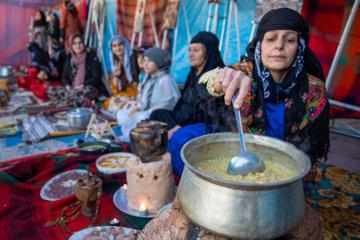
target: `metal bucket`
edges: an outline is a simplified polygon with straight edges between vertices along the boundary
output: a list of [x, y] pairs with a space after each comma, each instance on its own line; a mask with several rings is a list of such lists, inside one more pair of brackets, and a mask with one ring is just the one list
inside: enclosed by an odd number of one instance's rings
[[186, 165], [179, 186], [177, 196], [182, 210], [192, 222], [216, 234], [239, 239], [270, 239], [282, 236], [289, 232], [302, 222], [305, 212], [305, 198], [303, 190], [302, 178], [310, 171], [311, 164], [308, 156], [291, 144], [274, 138], [259, 135], [245, 134], [248, 150], [266, 159], [286, 165], [295, 171], [297, 176], [288, 180], [274, 183], [258, 184], [239, 183], [220, 179], [202, 172], [193, 167], [194, 162], [206, 159], [215, 159], [221, 157], [227, 157], [231, 158], [242, 151], [238, 133], [220, 133], [207, 135], [191, 140], [182, 147], [181, 156]]

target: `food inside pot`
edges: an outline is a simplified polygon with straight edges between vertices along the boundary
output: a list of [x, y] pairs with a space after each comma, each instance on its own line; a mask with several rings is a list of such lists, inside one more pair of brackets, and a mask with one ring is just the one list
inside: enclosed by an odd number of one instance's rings
[[91, 146], [87, 146], [81, 147], [81, 149], [88, 150], [93, 149], [97, 149], [105, 147], [102, 145], [89, 145]]
[[280, 163], [267, 160], [263, 158], [266, 168], [263, 173], [258, 173], [254, 174], [250, 173], [246, 176], [236, 175], [238, 176], [228, 175], [227, 172], [227, 168], [228, 164], [231, 158], [223, 157], [221, 158], [209, 159], [195, 162], [193, 165], [197, 169], [214, 177], [230, 181], [248, 183], [256, 183], [260, 184], [267, 183], [272, 183], [286, 180], [297, 176], [296, 172]]
[[125, 167], [126, 163], [126, 162], [129, 158], [130, 157], [118, 156], [120, 157], [116, 157], [112, 156], [114, 157], [108, 157], [104, 159], [102, 159], [99, 163], [100, 166], [106, 168], [121, 168]]

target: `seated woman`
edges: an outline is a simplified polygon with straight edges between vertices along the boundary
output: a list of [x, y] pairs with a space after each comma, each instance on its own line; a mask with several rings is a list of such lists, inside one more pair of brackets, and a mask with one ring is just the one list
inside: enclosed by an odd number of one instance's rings
[[189, 74], [188, 74], [182, 94], [173, 111], [163, 109], [154, 111], [151, 115], [149, 119], [164, 122], [168, 124], [168, 136], [170, 140], [173, 133], [181, 127], [197, 123], [203, 123], [213, 125], [215, 125], [217, 131], [231, 131], [231, 119], [227, 118], [230, 111], [233, 117], [232, 109], [224, 105], [223, 99], [214, 97], [204, 100], [199, 97], [199, 91], [204, 93], [204, 90], [197, 87], [197, 84], [200, 77], [206, 72], [217, 67], [225, 67], [218, 49], [219, 40], [213, 33], [207, 32], [199, 32], [192, 40], [189, 49], [189, 54], [191, 69]]
[[84, 44], [84, 40], [81, 34], [74, 34], [69, 40], [70, 52], [65, 63], [62, 76], [62, 83], [64, 87], [50, 87], [47, 93], [50, 99], [58, 106], [81, 106], [86, 98], [90, 100], [94, 100], [102, 94], [108, 96], [108, 93], [102, 81], [101, 77], [102, 71], [101, 66], [95, 52], [87, 52]]
[[171, 58], [165, 51], [159, 48], [149, 48], [144, 54], [144, 68], [146, 73], [148, 74], [141, 87], [139, 101], [135, 108], [119, 110], [117, 113], [117, 120], [123, 134], [120, 139], [127, 142], [129, 141], [129, 132], [135, 127], [137, 123], [149, 117], [153, 110], [162, 108], [165, 109], [172, 110], [180, 97], [180, 92], [174, 79], [169, 75], [168, 71], [171, 64]]
[[152, 47], [152, 46], [148, 44], [144, 44], [146, 45], [143, 45], [138, 48], [133, 49], [133, 52], [130, 58], [131, 72], [133, 80], [133, 81], [137, 86], [139, 91], [141, 83], [145, 78], [145, 72], [143, 68], [143, 55], [146, 50]]
[[[322, 68], [319, 61], [308, 46], [309, 40], [309, 29], [306, 20], [296, 11], [286, 8], [271, 11], [264, 15], [259, 24], [255, 38], [249, 44], [247, 48], [247, 58], [240, 63], [235, 64], [230, 68], [225, 68], [221, 71], [215, 70], [207, 74], [209, 81], [204, 80], [210, 93], [214, 95], [221, 93], [225, 94], [225, 104], [230, 104], [235, 91], [239, 89], [239, 95], [233, 106], [241, 111], [244, 131], [252, 133], [266, 135], [290, 142], [307, 154], [313, 164], [320, 158], [327, 158], [329, 147], [329, 103], [327, 99]], [[218, 73], [215, 79], [213, 74]]]
[[134, 86], [130, 66], [130, 58], [132, 51], [128, 42], [126, 39], [118, 35], [116, 35], [111, 38], [109, 42], [110, 54], [110, 58], [112, 74], [113, 75], [111, 79], [110, 86], [114, 94], [104, 102], [102, 107], [107, 110], [110, 104], [110, 103], [114, 97], [123, 97], [129, 99], [136, 96], [138, 92], [136, 86]]

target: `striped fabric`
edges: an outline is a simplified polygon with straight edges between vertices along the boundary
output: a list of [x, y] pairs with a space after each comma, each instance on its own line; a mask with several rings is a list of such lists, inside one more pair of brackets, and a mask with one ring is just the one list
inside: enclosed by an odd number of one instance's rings
[[[331, 1], [325, 0], [304, 0], [302, 14], [307, 20], [309, 24], [311, 32], [310, 44], [309, 45], [319, 59], [324, 69], [325, 76], [327, 76], [339, 42], [341, 35], [349, 16], [354, 0], [335, 0]], [[328, 91], [329, 98], [335, 100], [357, 106], [360, 106], [360, 99], [359, 95], [360, 89], [360, 9], [358, 9], [352, 25], [346, 40], [336, 69], [331, 81]], [[332, 106], [331, 113], [331, 118], [348, 117], [353, 117], [360, 118], [360, 113], [347, 109], [336, 106]]]
[[[121, 0], [117, 0], [117, 34], [123, 36], [131, 42], [134, 19], [137, 1]], [[163, 15], [165, 12], [167, 4], [167, 0], [150, 0], [150, 6], [152, 14], [155, 23], [158, 39], [161, 46], [163, 31], [161, 31], [161, 27], [163, 22]], [[145, 43], [154, 45], [156, 44], [154, 34], [152, 28], [149, 12], [148, 6], [146, 6], [145, 14], [144, 18], [143, 35], [141, 44], [145, 44]], [[138, 47], [139, 34], [137, 34], [134, 43], [134, 47]], [[168, 49], [168, 41], [167, 39], [165, 49]]]

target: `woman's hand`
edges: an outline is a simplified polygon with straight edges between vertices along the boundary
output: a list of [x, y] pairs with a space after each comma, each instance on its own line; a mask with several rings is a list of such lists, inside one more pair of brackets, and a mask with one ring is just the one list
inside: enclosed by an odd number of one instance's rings
[[120, 78], [121, 74], [122, 74], [121, 65], [122, 64], [121, 61], [115, 61], [115, 65], [114, 70], [115, 77]]
[[82, 84], [77, 86], [76, 85], [75, 89], [79, 89], [84, 88], [84, 85]]
[[170, 140], [172, 136], [174, 133], [175, 132], [182, 127], [178, 125], [176, 125], [176, 126], [169, 130], [168, 133], [168, 139]]
[[249, 88], [251, 85], [251, 78], [241, 71], [236, 70], [231, 68], [226, 67], [219, 72], [215, 79], [214, 86], [216, 93], [224, 92], [225, 94], [224, 98], [227, 105], [230, 105], [232, 102], [232, 98], [235, 92], [235, 91], [239, 89], [239, 94], [234, 104], [234, 108], [238, 110], [243, 104], [248, 92]]
[[141, 111], [141, 109], [139, 108], [135, 108], [134, 110], [130, 112], [129, 117], [130, 117], [135, 114]]
[[68, 92], [71, 88], [70, 85], [66, 85], [65, 87], [67, 91], [68, 89]]

